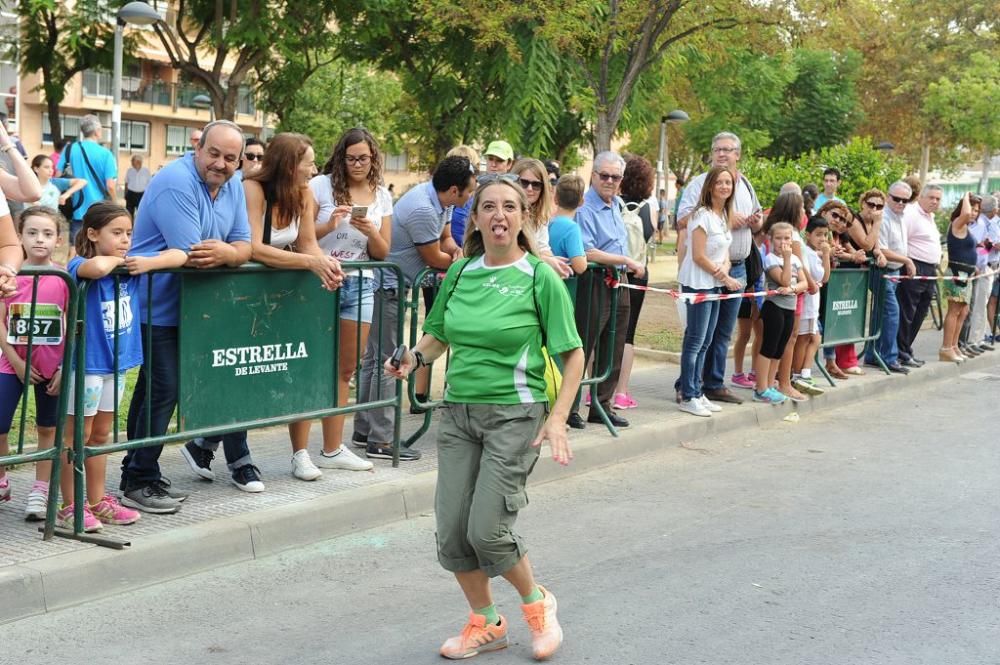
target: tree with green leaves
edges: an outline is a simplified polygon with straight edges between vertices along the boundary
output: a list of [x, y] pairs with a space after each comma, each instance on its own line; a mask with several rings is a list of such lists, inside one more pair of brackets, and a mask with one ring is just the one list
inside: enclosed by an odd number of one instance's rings
[[319, 68], [300, 88], [282, 114], [277, 130], [304, 133], [312, 138], [317, 156], [317, 161], [321, 164], [335, 143], [346, 130], [360, 125], [368, 129], [377, 140], [384, 154], [397, 152], [403, 148], [400, 134], [396, 129], [397, 116], [403, 95], [400, 82], [392, 75], [371, 71], [363, 64], [351, 64], [339, 59]]
[[[292, 49], [302, 52], [327, 47], [333, 32], [326, 27], [331, 23], [335, 0], [312, 0], [308, 2], [289, 0], [170, 0], [169, 4], [175, 4], [173, 25], [159, 24], [155, 26], [156, 33], [173, 66], [203, 87], [211, 99], [216, 117], [230, 119], [235, 117], [241, 86], [250, 84], [255, 71], [267, 69], [268, 65], [282, 62], [282, 49]], [[154, 5], [168, 4], [168, 0], [154, 0]]]
[[[41, 72], [41, 82], [38, 88], [43, 92], [47, 108], [51, 135], [54, 142], [63, 139], [60, 111], [60, 106], [65, 98], [67, 86], [74, 76], [88, 69], [111, 69], [113, 52], [109, 45], [113, 42], [115, 27], [109, 9], [117, 9], [122, 3], [103, 0], [77, 0], [73, 4], [59, 0], [20, 0], [17, 6], [20, 27], [18, 43], [8, 45], [9, 56], [18, 61], [21, 75]], [[135, 39], [133, 35], [126, 34], [124, 44], [126, 53], [135, 49]]]

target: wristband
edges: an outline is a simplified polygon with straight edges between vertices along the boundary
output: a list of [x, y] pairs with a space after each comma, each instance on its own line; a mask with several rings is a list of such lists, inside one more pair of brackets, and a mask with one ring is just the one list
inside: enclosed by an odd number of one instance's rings
[[415, 361], [415, 369], [428, 366], [423, 355], [421, 351], [412, 351]]

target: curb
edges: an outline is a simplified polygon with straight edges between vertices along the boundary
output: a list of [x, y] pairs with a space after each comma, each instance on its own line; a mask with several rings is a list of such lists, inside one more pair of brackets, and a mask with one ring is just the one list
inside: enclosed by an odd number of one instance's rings
[[[433, 511], [436, 470], [406, 478], [229, 518], [215, 520], [144, 538], [128, 549], [116, 551], [98, 547], [50, 557], [29, 563], [0, 567], [0, 624], [5, 623], [228, 565], [267, 556], [289, 549], [415, 517]], [[804, 415], [834, 408], [895, 389], [908, 388], [958, 376], [975, 368], [996, 365], [978, 357], [963, 365], [931, 364], [906, 377], [878, 375], [868, 382], [841, 382], [835, 390], [803, 403], [777, 406], [747, 403], [738, 409], [728, 409], [715, 417], [679, 420], [666, 426], [653, 420], [623, 431], [620, 437], [581, 442], [575, 446], [572, 467], [562, 467], [543, 455], [531, 476], [531, 484], [552, 482], [622, 462], [662, 449], [666, 441], [685, 441], [779, 421], [794, 410]]]

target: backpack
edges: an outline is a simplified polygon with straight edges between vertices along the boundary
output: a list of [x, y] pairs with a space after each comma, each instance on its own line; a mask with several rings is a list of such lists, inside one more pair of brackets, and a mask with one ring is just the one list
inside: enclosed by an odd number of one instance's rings
[[642, 219], [638, 210], [648, 204], [648, 200], [641, 203], [626, 203], [621, 210], [621, 214], [627, 235], [627, 256], [645, 266], [647, 254], [647, 244]]

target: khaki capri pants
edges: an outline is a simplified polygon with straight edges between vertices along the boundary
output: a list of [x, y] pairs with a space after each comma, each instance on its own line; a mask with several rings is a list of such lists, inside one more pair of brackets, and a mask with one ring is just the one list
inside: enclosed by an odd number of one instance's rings
[[443, 568], [451, 572], [467, 572], [481, 568], [490, 577], [501, 575], [517, 564], [526, 553], [524, 542], [513, 530], [518, 512], [529, 503], [524, 485], [539, 456], [539, 449], [530, 446], [542, 425], [547, 405], [543, 403], [507, 405], [448, 403], [439, 408], [441, 415], [438, 433], [438, 471], [435, 501], [438, 559]]

